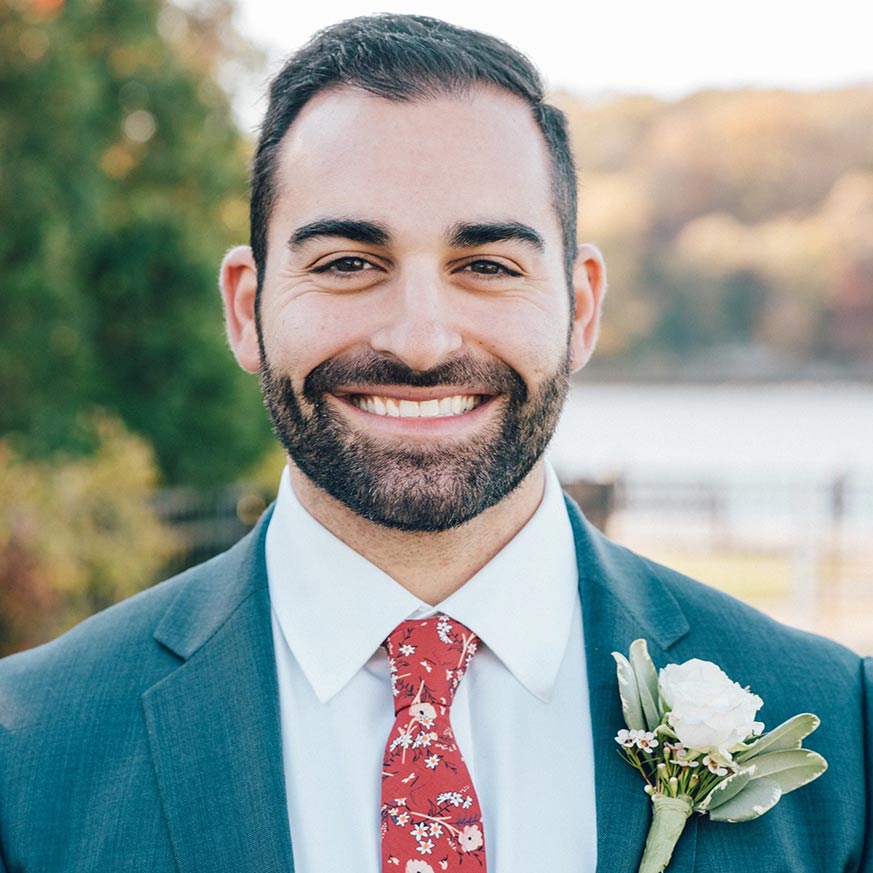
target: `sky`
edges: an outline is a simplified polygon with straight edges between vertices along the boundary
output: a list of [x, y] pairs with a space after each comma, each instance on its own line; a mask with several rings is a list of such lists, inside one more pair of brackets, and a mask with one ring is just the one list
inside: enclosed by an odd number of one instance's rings
[[374, 5], [370, 0], [293, 0], [238, 0], [237, 24], [244, 35], [266, 50], [267, 63], [261, 80], [257, 78], [237, 95], [237, 109], [246, 125], [256, 124], [265, 107], [260, 94], [264, 83], [286, 54], [303, 44], [315, 30], [341, 19], [377, 11], [406, 12], [431, 15], [497, 35], [523, 50], [538, 65], [550, 88], [595, 98], [625, 93], [643, 93], [672, 98], [706, 88], [731, 88], [740, 86], [814, 89], [873, 81], [873, 2], [869, 0], [829, 0], [824, 4], [805, 4], [792, 0], [733, 0], [719, 3], [703, 0], [531, 0], [525, 2], [466, 0], [422, 0]]

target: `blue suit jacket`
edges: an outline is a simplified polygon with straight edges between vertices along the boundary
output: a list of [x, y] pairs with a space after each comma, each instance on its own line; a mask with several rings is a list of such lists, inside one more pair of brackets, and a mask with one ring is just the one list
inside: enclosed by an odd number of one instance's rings
[[[51, 644], [0, 661], [0, 872], [113, 871], [201, 873], [287, 873], [294, 869], [284, 788], [277, 691], [264, 554], [266, 519], [231, 551], [95, 616]], [[747, 607], [605, 540], [570, 503], [577, 550], [594, 731], [599, 873], [636, 873], [651, 812], [638, 775], [619, 758], [613, 738], [622, 721], [611, 650], [626, 651], [632, 639], [645, 636], [657, 666], [698, 656], [719, 663], [732, 678], [749, 685], [766, 701], [761, 716], [771, 727], [800, 711], [818, 712], [823, 723], [807, 744], [825, 755], [831, 767], [818, 781], [785, 797], [776, 808], [755, 822], [731, 825], [693, 817], [677, 848], [669, 873], [724, 873], [873, 872], [871, 822], [871, 664], [836, 644], [780, 626]]]

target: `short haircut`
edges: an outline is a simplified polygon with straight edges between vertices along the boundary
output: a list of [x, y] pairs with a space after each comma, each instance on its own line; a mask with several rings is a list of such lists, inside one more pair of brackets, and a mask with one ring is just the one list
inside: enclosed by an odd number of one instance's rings
[[565, 270], [572, 299], [572, 271], [576, 255], [577, 183], [566, 118], [560, 110], [544, 101], [543, 83], [535, 67], [522, 53], [498, 38], [429, 17], [400, 14], [384, 14], [348, 19], [318, 32], [307, 44], [289, 58], [270, 84], [268, 108], [262, 125], [252, 164], [250, 219], [250, 239], [258, 274], [259, 296], [267, 257], [267, 229], [276, 196], [277, 162], [282, 139], [305, 104], [321, 91], [339, 87], [357, 88], [392, 101], [412, 101], [462, 93], [478, 85], [492, 85], [518, 96], [529, 105], [533, 118], [544, 137], [551, 158], [553, 199], [561, 227]]

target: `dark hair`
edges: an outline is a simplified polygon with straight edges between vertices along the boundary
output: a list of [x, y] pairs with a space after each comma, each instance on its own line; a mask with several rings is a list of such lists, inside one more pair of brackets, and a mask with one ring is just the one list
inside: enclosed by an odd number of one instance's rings
[[561, 224], [565, 269], [572, 294], [570, 278], [576, 254], [576, 222], [577, 200], [576, 173], [569, 142], [566, 118], [560, 110], [544, 102], [543, 84], [537, 70], [524, 55], [500, 39], [429, 17], [398, 14], [382, 14], [344, 20], [317, 33], [306, 45], [290, 57], [270, 84], [268, 109], [263, 122], [252, 165], [250, 220], [251, 245], [258, 272], [258, 295], [266, 263], [268, 225], [276, 194], [275, 179], [281, 140], [305, 104], [318, 93], [330, 87], [356, 87], [388, 100], [407, 101], [463, 92], [478, 84], [493, 85], [525, 99], [547, 144], [552, 163], [553, 200]]

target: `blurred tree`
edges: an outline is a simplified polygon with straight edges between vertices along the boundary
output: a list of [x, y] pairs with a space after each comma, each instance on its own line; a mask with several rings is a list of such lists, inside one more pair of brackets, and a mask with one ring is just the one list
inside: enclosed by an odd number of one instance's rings
[[91, 423], [98, 442], [95, 451], [87, 458], [35, 462], [19, 459], [0, 441], [0, 492], [5, 496], [0, 508], [0, 656], [44, 641], [93, 613], [151, 584], [176, 545], [175, 539], [150, 508], [148, 503], [157, 475], [151, 451], [144, 441], [129, 434], [117, 420], [100, 416]]
[[227, 0], [178, 8], [160, 0], [15, 0], [0, 10], [0, 228], [0, 271], [5, 279], [0, 308], [0, 433], [17, 451], [34, 456], [94, 450], [93, 409], [115, 410], [129, 427], [152, 442], [164, 478], [169, 482], [220, 483], [228, 481], [255, 462], [270, 441], [255, 382], [239, 371], [225, 345], [216, 282], [217, 264], [226, 247], [247, 237], [245, 168], [250, 146], [233, 122], [227, 95], [217, 82], [244, 59]]
[[754, 345], [758, 361], [770, 361], [783, 372], [801, 362], [851, 367], [873, 363], [873, 136], [873, 86], [857, 87], [818, 93], [749, 91], [700, 93], [672, 103], [634, 96], [592, 103], [559, 94], [559, 103], [568, 114], [580, 167], [580, 229], [584, 238], [601, 243], [609, 266], [610, 292], [595, 368], [599, 374], [643, 375], [652, 368], [666, 376], [683, 358], [693, 360], [722, 346], [728, 351]]

